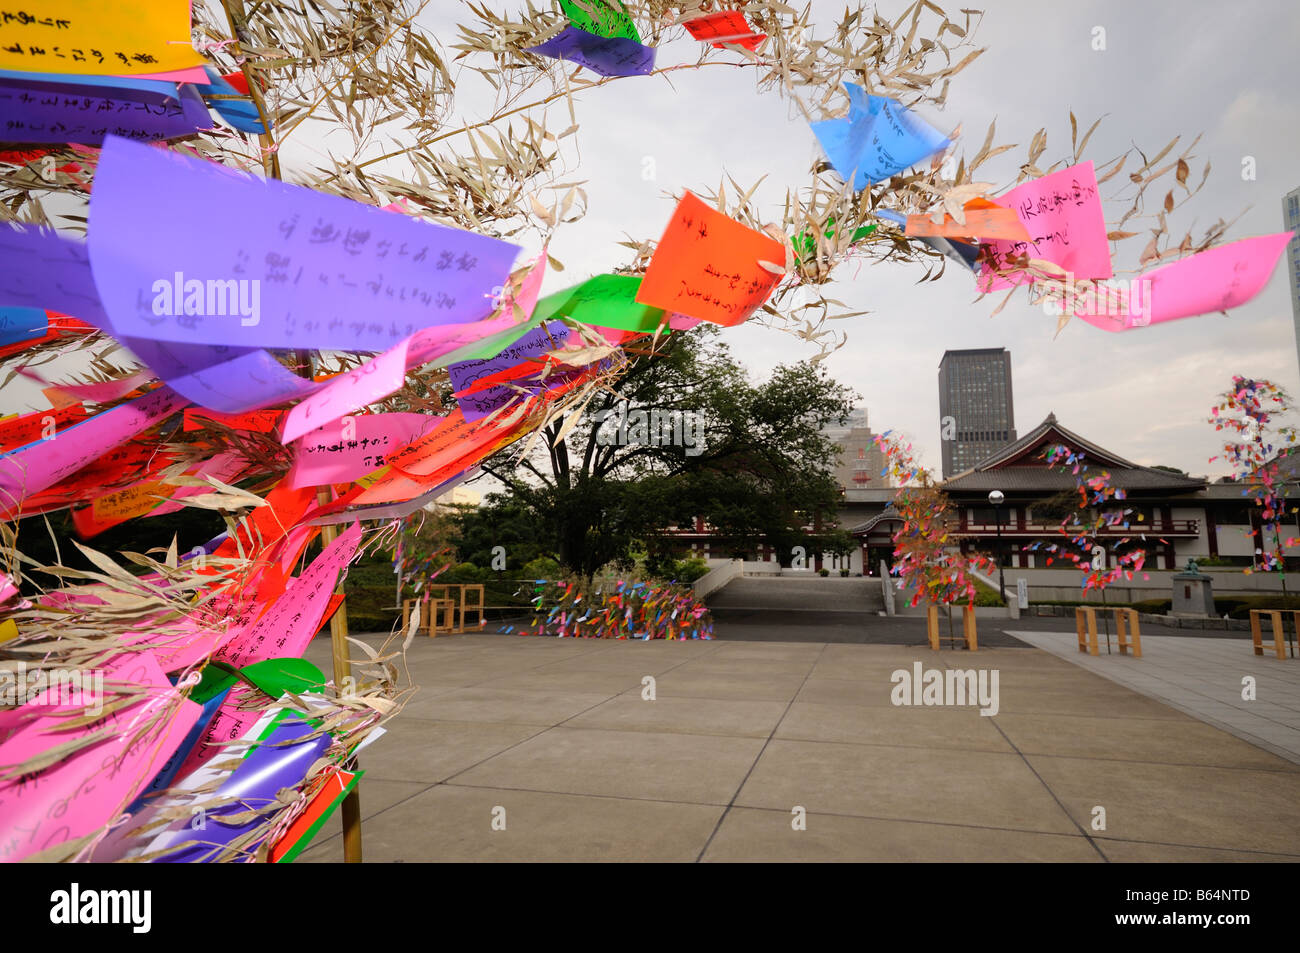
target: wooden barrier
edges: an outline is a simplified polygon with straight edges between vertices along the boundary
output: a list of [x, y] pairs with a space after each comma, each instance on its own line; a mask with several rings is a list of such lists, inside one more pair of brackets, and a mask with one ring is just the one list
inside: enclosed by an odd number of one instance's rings
[[436, 637], [440, 634], [452, 634], [457, 631], [455, 626], [456, 620], [456, 604], [454, 600], [449, 598], [436, 598], [430, 597], [426, 603], [428, 614], [428, 637]]
[[[1269, 647], [1273, 648], [1278, 659], [1285, 659], [1287, 642], [1282, 619], [1282, 610], [1272, 609], [1251, 609], [1249, 613], [1254, 655], [1263, 656], [1265, 646], [1262, 640], [1262, 629], [1260, 617], [1266, 615], [1270, 618], [1272, 626], [1273, 644]], [[1300, 613], [1296, 613], [1296, 619], [1300, 622]]]
[[[421, 614], [418, 627], [432, 626], [429, 603], [440, 603], [439, 610], [444, 613], [448, 611], [444, 603], [450, 603], [451, 610], [435, 627], [443, 634], [463, 634], [469, 625], [467, 617], [472, 614], [476, 616], [473, 624], [480, 627], [485, 618], [485, 584], [446, 584], [428, 586], [423, 597], [404, 600], [402, 604], [402, 632], [408, 631], [412, 606], [419, 604]], [[430, 627], [430, 636], [435, 634]]]
[[[973, 606], [965, 605], [963, 609], [963, 617], [962, 621], [963, 633], [961, 639], [967, 649], [971, 651], [977, 651], [978, 645], [975, 613]], [[926, 609], [927, 629], [927, 635], [930, 648], [935, 651], [940, 651], [939, 606], [931, 605]]]
[[[1119, 652], [1127, 656], [1131, 647], [1133, 657], [1142, 658], [1138, 611], [1124, 607], [1117, 607], [1112, 610], [1115, 615]], [[1076, 628], [1079, 651], [1096, 656], [1100, 655], [1097, 629], [1096, 608], [1089, 606], [1078, 606], [1076, 610]]]
[[976, 618], [975, 612], [973, 607], [966, 604], [963, 608], [963, 631], [966, 647], [969, 651], [978, 651], [977, 639]]
[[[1114, 608], [1115, 615], [1119, 650], [1121, 654], [1128, 654], [1130, 646], [1135, 658], [1141, 658], [1140, 625], [1138, 612], [1130, 608]], [[1131, 646], [1127, 638], [1131, 636]]]
[[1078, 650], [1095, 656], [1099, 655], [1095, 609], [1088, 607], [1081, 606], [1076, 608], [1076, 629], [1078, 640]]

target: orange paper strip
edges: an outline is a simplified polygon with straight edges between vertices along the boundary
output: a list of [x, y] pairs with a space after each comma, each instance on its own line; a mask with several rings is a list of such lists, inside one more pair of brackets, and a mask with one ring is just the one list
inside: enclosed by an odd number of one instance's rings
[[759, 265], [760, 260], [784, 268], [786, 248], [767, 234], [744, 226], [712, 208], [688, 191], [676, 210], [657, 247], [635, 301], [729, 327], [743, 322], [763, 303], [782, 276]]

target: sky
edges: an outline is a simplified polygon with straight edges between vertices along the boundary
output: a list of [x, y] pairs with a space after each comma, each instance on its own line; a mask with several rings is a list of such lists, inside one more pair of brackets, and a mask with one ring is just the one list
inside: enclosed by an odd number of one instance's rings
[[[1282, 231], [1281, 196], [1300, 184], [1300, 102], [1290, 91], [1300, 25], [1300, 5], [1284, 0], [1232, 4], [1100, 2], [1068, 4], [990, 0], [974, 39], [988, 51], [954, 79], [943, 110], [921, 108], [922, 117], [946, 133], [961, 123], [965, 134], [957, 149], [972, 156], [995, 118], [998, 141], [1021, 145], [983, 167], [979, 178], [1009, 188], [1033, 132], [1045, 127], [1049, 142], [1039, 167], [1070, 156], [1070, 110], [1083, 130], [1104, 115], [1085, 156], [1104, 163], [1135, 144], [1151, 155], [1175, 136], [1203, 136], [1191, 164], [1194, 183], [1208, 159], [1214, 168], [1201, 194], [1169, 219], [1173, 235], [1240, 215], [1230, 239]], [[826, 361], [832, 376], [855, 389], [875, 431], [900, 430], [912, 439], [924, 465], [940, 469], [937, 368], [945, 348], [1008, 347], [1012, 356], [1016, 425], [1025, 434], [1051, 412], [1069, 429], [1137, 463], [1172, 465], [1196, 474], [1224, 474], [1224, 464], [1208, 462], [1220, 447], [1207, 413], [1234, 374], [1269, 378], [1300, 396], [1300, 377], [1284, 259], [1262, 294], [1241, 309], [1113, 335], [1076, 321], [1056, 336], [1056, 319], [1029, 305], [1022, 289], [997, 316], [990, 316], [1002, 295], [976, 300], [973, 276], [950, 266], [940, 281], [918, 284], [923, 267], [896, 263], [849, 265], [826, 293], [865, 315], [833, 324], [848, 333], [848, 343]], [[775, 204], [789, 187], [804, 186], [821, 153], [809, 126], [775, 90], [758, 93], [754, 70], [714, 68], [659, 77], [635, 77], [577, 94], [578, 146], [566, 180], [583, 179], [591, 202], [584, 220], [561, 228], [549, 249], [567, 268], [547, 276], [546, 293], [626, 263], [620, 240], [660, 236], [681, 190], [714, 191], [724, 173], [746, 184], [768, 176], [759, 198]], [[757, 380], [777, 365], [812, 357], [818, 349], [790, 334], [750, 324], [724, 331], [734, 353]], [[445, 45], [455, 42], [454, 23], [474, 19], [460, 2], [436, 0], [420, 22]], [[659, 49], [658, 66], [694, 60], [699, 46], [687, 37]], [[462, 78], [460, 110], [472, 120], [489, 104], [472, 79]], [[37, 389], [18, 381], [2, 402], [9, 409], [44, 406]], [[816, 38], [844, 10], [842, 0], [812, 0]], [[303, 135], [285, 165], [313, 159], [329, 142]], [[1133, 269], [1146, 238], [1121, 242], [1117, 269]], [[552, 107], [549, 126], [557, 130], [570, 124], [563, 104]], [[877, 9], [892, 20], [907, 4], [885, 1]], [[1097, 26], [1105, 29], [1105, 50], [1094, 49]], [[1254, 179], [1242, 175], [1245, 158], [1253, 157]], [[493, 9], [514, 9], [517, 0], [495, 0]]]
[[[978, 150], [990, 121], [997, 120], [997, 141], [1021, 145], [982, 167], [979, 178], [1009, 188], [1032, 134], [1045, 127], [1049, 142], [1039, 167], [1071, 155], [1069, 115], [1073, 110], [1081, 131], [1105, 115], [1084, 156], [1104, 163], [1134, 144], [1152, 156], [1175, 136], [1202, 137], [1191, 163], [1194, 184], [1208, 159], [1213, 167], [1203, 191], [1169, 219], [1173, 235], [1240, 215], [1230, 239], [1282, 231], [1281, 196], [1300, 184], [1300, 101], [1291, 90], [1300, 31], [1300, 5], [1284, 0], [1233, 4], [1120, 2], [1060, 4], [989, 0], [974, 40], [988, 51], [954, 79], [944, 110], [922, 110], [922, 116], [946, 133], [960, 122], [967, 156]], [[1224, 464], [1208, 462], [1220, 447], [1207, 413], [1234, 374], [1267, 378], [1300, 395], [1300, 378], [1284, 257], [1263, 293], [1240, 309], [1114, 335], [1076, 321], [1056, 336], [1056, 319], [1029, 305], [1022, 289], [998, 315], [990, 317], [1002, 294], [976, 300], [973, 278], [951, 266], [940, 280], [917, 285], [922, 267], [893, 263], [849, 266], [827, 293], [866, 315], [837, 323], [849, 341], [826, 362], [831, 374], [860, 393], [874, 430], [894, 429], [909, 434], [926, 465], [940, 467], [937, 368], [945, 348], [1008, 347], [1012, 357], [1016, 426], [1025, 434], [1053, 411], [1064, 426], [1136, 463], [1172, 465], [1196, 474], [1223, 474]], [[659, 237], [681, 188], [714, 191], [724, 171], [745, 184], [767, 174], [771, 201], [804, 182], [821, 153], [808, 126], [775, 91], [758, 93], [752, 71], [713, 69], [621, 81], [578, 96], [582, 166], [576, 169], [592, 199], [586, 219], [560, 230], [550, 250], [568, 267], [548, 279], [548, 291], [624, 263], [625, 236]], [[813, 357], [817, 347], [780, 331], [747, 325], [724, 332], [736, 355], [757, 378], [778, 364]], [[692, 59], [697, 49], [688, 38], [660, 49], [657, 65]], [[1120, 242], [1117, 268], [1133, 270], [1146, 237]], [[840, 0], [813, 0], [814, 23], [830, 24], [844, 10]], [[882, 16], [896, 17], [906, 3], [880, 3]], [[1254, 157], [1255, 179], [1243, 180], [1243, 158]], [[1094, 50], [1094, 27], [1105, 28], [1105, 50]], [[653, 159], [654, 180], [644, 180], [645, 158]], [[1107, 221], [1116, 221], [1124, 207], [1109, 207]]]

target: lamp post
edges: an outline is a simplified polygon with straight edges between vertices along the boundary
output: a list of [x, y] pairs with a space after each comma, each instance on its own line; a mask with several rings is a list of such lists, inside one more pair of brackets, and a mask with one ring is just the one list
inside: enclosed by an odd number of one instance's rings
[[1004, 561], [1001, 532], [1001, 509], [1005, 499], [1003, 492], [999, 490], [993, 490], [988, 495], [989, 502], [994, 506], [996, 515], [999, 581], [1000, 595], [1006, 603], [1006, 597], [1003, 571]]

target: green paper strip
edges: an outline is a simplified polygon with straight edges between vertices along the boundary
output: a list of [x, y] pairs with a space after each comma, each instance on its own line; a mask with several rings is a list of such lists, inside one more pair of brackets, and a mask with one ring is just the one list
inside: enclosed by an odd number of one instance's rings
[[535, 308], [532, 316], [527, 321], [443, 355], [430, 363], [432, 367], [443, 368], [455, 363], [472, 360], [485, 360], [496, 356], [525, 334], [540, 324], [544, 318], [539, 316], [541, 308]]
[[[795, 250], [801, 261], [815, 254], [816, 242], [810, 230], [806, 231], [796, 238], [791, 238], [791, 243]], [[873, 224], [859, 227], [855, 230], [852, 236], [851, 242], [856, 243], [871, 234], [878, 227]], [[829, 239], [834, 237], [836, 231], [832, 228], [825, 233], [825, 237]], [[834, 219], [828, 220], [828, 225], [834, 225]], [[799, 250], [802, 243], [802, 251]]]
[[324, 687], [326, 680], [321, 670], [312, 663], [302, 658], [276, 658], [253, 663], [237, 671], [219, 662], [210, 662], [203, 670], [200, 683], [191, 693], [190, 699], [201, 704], [243, 678], [273, 699], [278, 699], [287, 692], [298, 694]]
[[624, 37], [640, 43], [640, 38], [632, 19], [618, 0], [559, 0], [562, 11], [572, 24], [582, 30], [604, 37]]
[[664, 311], [635, 301], [642, 280], [639, 276], [606, 274], [596, 276], [578, 285], [546, 297], [538, 302], [534, 315], [542, 318], [565, 317], [593, 326], [628, 331], [652, 331], [664, 321]]
[[337, 807], [342, 801], [356, 786], [365, 772], [358, 769], [353, 778], [332, 801], [319, 818], [289, 850], [277, 863], [292, 863], [310, 843], [319, 831], [330, 818]]

